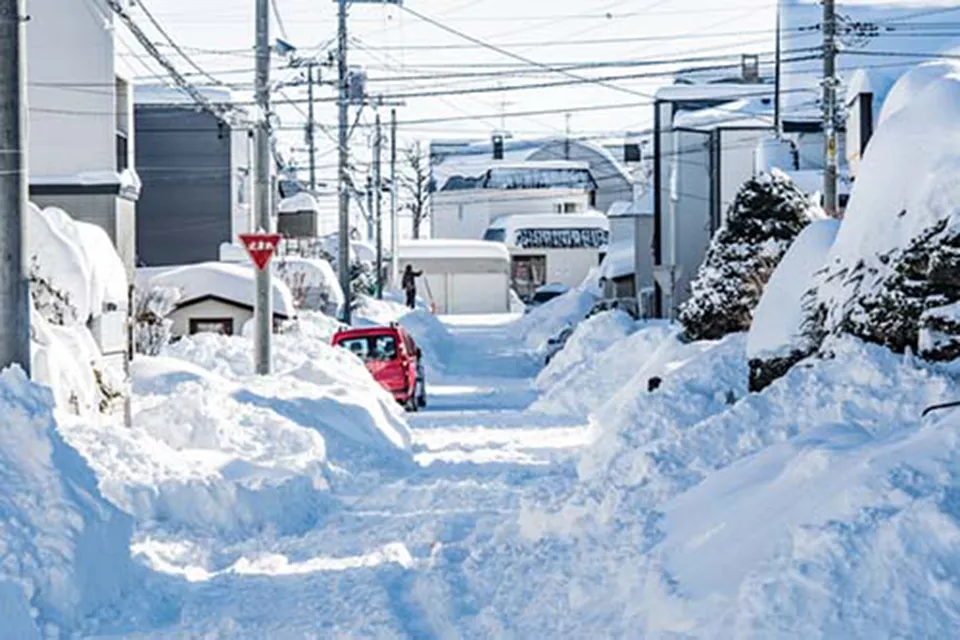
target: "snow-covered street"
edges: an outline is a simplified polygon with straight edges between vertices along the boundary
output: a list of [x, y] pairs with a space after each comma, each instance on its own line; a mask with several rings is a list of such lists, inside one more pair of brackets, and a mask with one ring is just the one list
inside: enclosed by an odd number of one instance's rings
[[[449, 326], [446, 358], [434, 363], [427, 409], [410, 417], [413, 451], [418, 468], [410, 474], [381, 485], [343, 485], [312, 528], [290, 535], [267, 531], [251, 537], [202, 536], [188, 530], [153, 530], [134, 541], [133, 550], [153, 571], [151, 594], [141, 605], [147, 623], [143, 628], [104, 620], [97, 633], [104, 636], [165, 637], [182, 633], [194, 637], [210, 633], [223, 637], [297, 637], [370, 636], [451, 637], [459, 619], [478, 605], [458, 566], [487, 544], [503, 524], [517, 517], [523, 504], [547, 488], [552, 492], [574, 480], [572, 460], [589, 436], [585, 420], [544, 414], [527, 409], [537, 396], [533, 380], [541, 368], [531, 352], [510, 334], [515, 317], [457, 318]], [[162, 624], [168, 615], [172, 626]]]

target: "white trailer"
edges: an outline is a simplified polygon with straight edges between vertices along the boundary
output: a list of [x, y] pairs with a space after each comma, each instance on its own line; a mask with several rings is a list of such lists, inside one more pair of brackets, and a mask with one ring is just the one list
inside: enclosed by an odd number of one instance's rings
[[[401, 274], [408, 264], [416, 271], [423, 271], [423, 276], [417, 280], [419, 296], [430, 301], [436, 314], [479, 314], [506, 313], [510, 311], [510, 256], [504, 244], [479, 240], [426, 239], [401, 242], [398, 248], [398, 261]], [[400, 283], [393, 283], [398, 288]]]
[[592, 269], [598, 267], [609, 242], [609, 219], [599, 212], [576, 214], [549, 214], [511, 215], [498, 218], [488, 228], [484, 236], [486, 240], [502, 242], [511, 255], [511, 285], [521, 298], [528, 301], [536, 289], [546, 284], [562, 284], [572, 288], [580, 285]]

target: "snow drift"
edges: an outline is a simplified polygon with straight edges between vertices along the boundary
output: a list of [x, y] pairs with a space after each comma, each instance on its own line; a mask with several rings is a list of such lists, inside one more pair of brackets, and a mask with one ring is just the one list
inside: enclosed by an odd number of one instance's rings
[[101, 497], [96, 478], [82, 458], [61, 439], [52, 415], [53, 400], [49, 392], [29, 382], [20, 370], [10, 369], [0, 373], [0, 481], [0, 609], [4, 637], [19, 638], [46, 637], [75, 630], [84, 619], [119, 599], [134, 577], [129, 551], [132, 520]]
[[629, 314], [621, 311], [608, 311], [597, 314], [578, 325], [563, 348], [550, 362], [538, 376], [535, 382], [538, 388], [542, 390], [550, 388], [577, 367], [584, 366], [595, 356], [617, 341], [623, 338], [632, 332], [636, 324]]

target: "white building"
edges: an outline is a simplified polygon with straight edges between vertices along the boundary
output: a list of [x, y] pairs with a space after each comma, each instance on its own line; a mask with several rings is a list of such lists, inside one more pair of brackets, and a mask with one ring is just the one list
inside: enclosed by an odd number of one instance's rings
[[398, 261], [402, 272], [408, 265], [424, 274], [417, 280], [419, 296], [427, 300], [436, 314], [472, 314], [505, 313], [510, 311], [510, 255], [502, 243], [477, 240], [425, 239], [401, 242], [398, 248]]
[[596, 185], [586, 163], [566, 161], [528, 161], [513, 163], [489, 159], [473, 170], [462, 167], [452, 174], [440, 174], [441, 178], [431, 200], [432, 236], [438, 238], [480, 239], [492, 221], [502, 216], [520, 214], [583, 213], [591, 206], [591, 193], [595, 193]]
[[511, 285], [521, 299], [529, 300], [538, 287], [548, 284], [561, 284], [571, 288], [580, 285], [591, 270], [598, 266], [609, 243], [610, 222], [604, 214], [594, 211], [580, 214], [522, 214], [502, 216], [493, 221], [484, 236], [485, 240], [504, 243], [509, 252], [511, 261]]
[[48, 0], [28, 0], [27, 45], [28, 158], [31, 199], [41, 206], [58, 206], [78, 220], [94, 223], [104, 229], [117, 248], [132, 281], [135, 262], [135, 213], [140, 184], [133, 166], [135, 143], [130, 76], [117, 59], [113, 14], [103, 0], [85, 0], [77, 2], [56, 2]]

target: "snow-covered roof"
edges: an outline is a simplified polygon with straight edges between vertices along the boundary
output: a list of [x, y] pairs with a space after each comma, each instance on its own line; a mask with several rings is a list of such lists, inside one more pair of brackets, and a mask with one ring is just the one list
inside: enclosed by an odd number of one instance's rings
[[[548, 138], [509, 140], [504, 141], [504, 158], [500, 161], [492, 160], [492, 144], [488, 141], [478, 141], [472, 143], [441, 141], [431, 143], [431, 173], [437, 189], [442, 187], [452, 176], [478, 177], [493, 166], [515, 166], [533, 158], [544, 149], [567, 143], [565, 138], [552, 137]], [[613, 166], [615, 172], [628, 182], [634, 182], [633, 177], [623, 164], [607, 148], [590, 140], [569, 139], [571, 147], [583, 149], [594, 154], [604, 162]], [[580, 166], [589, 166], [589, 162], [581, 161]], [[558, 162], [570, 162], [565, 159]]]
[[635, 274], [635, 244], [633, 239], [616, 242], [610, 245], [606, 254], [600, 266], [600, 277], [610, 280]]
[[514, 229], [519, 228], [552, 229], [590, 228], [609, 229], [609, 219], [601, 213], [594, 210], [586, 213], [568, 214], [517, 214], [502, 216], [493, 220], [488, 228], [493, 229]]
[[883, 104], [891, 88], [902, 71], [902, 68], [888, 69], [867, 68], [862, 67], [852, 73], [847, 83], [844, 104], [849, 105], [858, 95], [867, 93], [872, 94], [876, 104]]
[[768, 97], [757, 97], [755, 98], [743, 98], [721, 105], [693, 111], [681, 111], [676, 114], [673, 123], [675, 127], [681, 127], [712, 130], [719, 127], [738, 128], [773, 128], [773, 100]]
[[632, 201], [619, 201], [612, 203], [608, 210], [606, 215], [608, 218], [629, 217], [652, 216], [654, 208], [653, 205], [653, 190], [646, 190], [639, 198]]
[[401, 242], [398, 246], [398, 254], [401, 260], [458, 259], [488, 259], [509, 262], [511, 258], [506, 247], [501, 243], [478, 240], [446, 239], [422, 239]]
[[[194, 99], [180, 88], [156, 85], [135, 85], [134, 90], [134, 102], [138, 105], [195, 105]], [[221, 87], [198, 87], [197, 90], [209, 101], [216, 104], [233, 104], [233, 96], [229, 89]]]
[[317, 212], [319, 208], [316, 200], [312, 195], [306, 192], [300, 192], [292, 196], [281, 200], [278, 206], [279, 213], [294, 213], [306, 211]]
[[[252, 268], [235, 264], [207, 262], [165, 270], [149, 279], [148, 286], [155, 287], [168, 287], [180, 289], [182, 296], [177, 306], [182, 307], [208, 296], [213, 296], [246, 307], [253, 307], [255, 302], [255, 273]], [[286, 284], [274, 276], [272, 284], [272, 292], [274, 313], [288, 317], [295, 315], [295, 311], [292, 294]]]
[[754, 84], [717, 83], [715, 84], [676, 84], [663, 87], [657, 90], [656, 98], [660, 100], [675, 101], [697, 101], [706, 100], [729, 101], [752, 97], [773, 97], [774, 89], [771, 85]]

